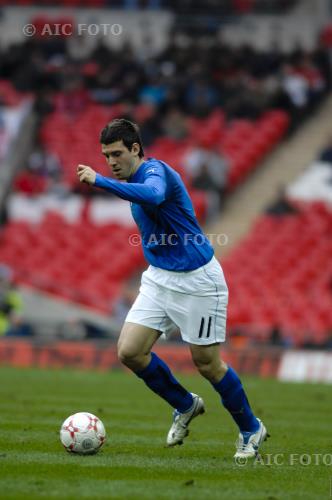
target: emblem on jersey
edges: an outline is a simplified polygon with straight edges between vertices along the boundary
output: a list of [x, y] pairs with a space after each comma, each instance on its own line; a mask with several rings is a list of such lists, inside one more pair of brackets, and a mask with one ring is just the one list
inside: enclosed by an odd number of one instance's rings
[[150, 168], [150, 169], [145, 172], [147, 173], [154, 173], [156, 169], [154, 168]]

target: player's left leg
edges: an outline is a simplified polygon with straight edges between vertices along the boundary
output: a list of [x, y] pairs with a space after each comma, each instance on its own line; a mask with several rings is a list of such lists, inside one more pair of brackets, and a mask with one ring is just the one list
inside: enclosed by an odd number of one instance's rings
[[193, 361], [201, 375], [205, 377], [219, 394], [223, 405], [228, 411], [239, 428], [240, 431], [235, 458], [248, 457], [256, 456], [259, 446], [267, 438], [267, 432], [263, 424], [253, 413], [240, 379], [234, 370], [226, 365], [220, 358], [219, 343], [211, 345], [198, 345], [190, 344], [190, 347]]

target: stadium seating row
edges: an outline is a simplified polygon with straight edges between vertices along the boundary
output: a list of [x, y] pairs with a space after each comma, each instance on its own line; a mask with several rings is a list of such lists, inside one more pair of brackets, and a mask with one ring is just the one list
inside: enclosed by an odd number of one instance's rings
[[144, 259], [140, 246], [133, 246], [128, 243], [129, 236], [137, 231], [133, 228], [126, 228], [116, 224], [108, 224], [100, 226], [92, 226], [88, 224], [69, 224], [61, 217], [55, 214], [50, 214], [39, 224], [34, 225], [23, 222], [13, 222], [7, 225], [1, 236], [0, 255], [0, 260], [15, 269], [16, 278], [20, 283], [24, 283], [73, 301], [85, 304], [110, 314], [115, 298], [119, 296], [123, 283], [127, 279], [139, 268], [143, 266]]
[[331, 260], [332, 250], [332, 213], [323, 203], [303, 205], [298, 214], [280, 216], [264, 215], [258, 220], [248, 237], [222, 263], [229, 285], [231, 297], [228, 314], [228, 323], [230, 327], [249, 326], [254, 327], [255, 335], [265, 339], [273, 327], [277, 326], [292, 343], [300, 345], [310, 340], [318, 344], [327, 340], [332, 324], [332, 264]]

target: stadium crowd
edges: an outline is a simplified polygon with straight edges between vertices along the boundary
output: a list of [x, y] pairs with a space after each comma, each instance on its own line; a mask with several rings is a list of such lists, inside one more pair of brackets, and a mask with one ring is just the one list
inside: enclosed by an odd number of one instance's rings
[[[158, 56], [151, 56], [148, 51], [136, 53], [133, 47], [127, 46], [118, 53], [100, 42], [96, 47], [91, 46], [89, 37], [36, 37], [2, 51], [0, 61], [0, 79], [11, 82], [17, 91], [32, 93], [35, 97], [35, 109], [42, 130], [45, 117], [52, 112], [61, 112], [75, 119], [92, 103], [108, 106], [114, 111], [118, 105], [118, 113], [139, 123], [145, 147], [152, 146], [159, 137], [166, 137], [179, 142], [190, 135], [193, 121], [211, 116], [216, 109], [222, 110], [221, 119], [228, 124], [237, 119], [256, 120], [265, 112], [272, 109], [283, 109], [291, 116], [291, 131], [313, 111], [331, 87], [331, 69], [329, 49], [321, 43], [310, 53], [296, 47], [291, 54], [284, 54], [276, 47], [269, 51], [259, 52], [247, 46], [232, 49], [220, 39], [205, 37], [194, 38], [176, 30], [170, 37], [169, 45]], [[228, 163], [221, 151], [214, 152], [214, 140], [204, 141], [197, 137], [197, 146], [199, 151], [184, 158], [192, 185], [216, 194], [226, 192]], [[35, 149], [27, 163], [25, 179], [20, 179], [17, 184], [17, 190], [29, 191], [29, 185], [37, 186], [35, 174], [39, 174], [39, 184], [45, 184], [45, 178], [51, 190], [66, 189], [61, 183], [61, 164], [53, 151], [47, 151], [36, 136]], [[6, 94], [2, 93], [2, 100], [6, 103]], [[28, 182], [29, 175], [33, 175], [33, 182]], [[220, 208], [221, 204], [217, 200], [215, 206]], [[216, 165], [220, 172], [216, 176]], [[203, 184], [201, 178], [207, 178]]]
[[[37, 97], [36, 108], [39, 113], [46, 113], [54, 109], [74, 113], [79, 112], [90, 101], [111, 105], [124, 102], [131, 106], [148, 102], [152, 109], [143, 116], [146, 133], [145, 142], [150, 142], [158, 135], [168, 132], [168, 121], [174, 129], [174, 121], [179, 124], [174, 133], [180, 137], [187, 133], [183, 121], [186, 115], [199, 117], [206, 116], [217, 107], [222, 107], [228, 119], [239, 117], [255, 118], [266, 109], [280, 107], [293, 113], [313, 105], [331, 86], [331, 66], [329, 50], [321, 44], [311, 53], [296, 47], [291, 54], [285, 54], [276, 47], [262, 53], [248, 46], [233, 48], [214, 37], [191, 38], [183, 33], [177, 32], [170, 35], [170, 44], [156, 57], [142, 51], [136, 53], [133, 47], [127, 46], [116, 52], [101, 42], [94, 48], [86, 36], [37, 38], [10, 47], [1, 53], [0, 77], [11, 81], [16, 89], [22, 92], [34, 92]], [[175, 111], [180, 115], [174, 118]]]

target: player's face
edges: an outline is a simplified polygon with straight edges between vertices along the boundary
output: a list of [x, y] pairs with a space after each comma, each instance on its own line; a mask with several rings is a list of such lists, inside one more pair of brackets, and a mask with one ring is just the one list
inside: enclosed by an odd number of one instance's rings
[[125, 146], [122, 140], [109, 144], [102, 144], [102, 153], [105, 157], [108, 165], [112, 171], [115, 178], [119, 180], [125, 180], [129, 178], [136, 170], [142, 159], [138, 156], [140, 149], [139, 144], [134, 143], [130, 152], [126, 146]]

